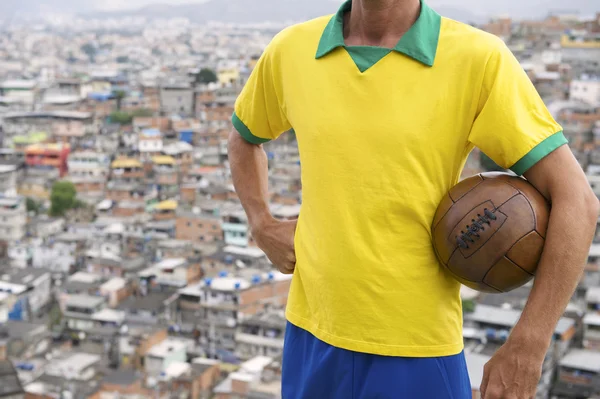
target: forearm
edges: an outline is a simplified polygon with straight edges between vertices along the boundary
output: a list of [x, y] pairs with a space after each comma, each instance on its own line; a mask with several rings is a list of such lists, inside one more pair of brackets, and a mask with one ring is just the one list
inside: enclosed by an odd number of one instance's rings
[[253, 227], [260, 225], [264, 220], [268, 220], [271, 216], [269, 208], [268, 189], [268, 165], [267, 158], [262, 146], [252, 144], [247, 142], [236, 132], [232, 131], [229, 138], [228, 147], [229, 160], [232, 175], [233, 183], [242, 205], [248, 217], [250, 226]]
[[585, 265], [595, 230], [597, 219], [597, 203], [595, 199], [575, 198], [571, 196], [567, 199], [553, 202], [544, 250], [537, 271], [533, 287], [521, 318], [511, 334], [511, 339], [519, 341], [531, 349], [538, 348], [545, 352], [551, 341], [554, 329], [569, 302], [580, 279]]

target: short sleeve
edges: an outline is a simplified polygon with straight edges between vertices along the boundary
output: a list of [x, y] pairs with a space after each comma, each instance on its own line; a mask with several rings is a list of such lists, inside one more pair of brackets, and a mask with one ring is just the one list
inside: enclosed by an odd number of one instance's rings
[[277, 44], [274, 39], [267, 47], [259, 59], [242, 91], [236, 100], [232, 120], [233, 125], [243, 138], [254, 144], [260, 144], [275, 139], [291, 128], [283, 109], [281, 100], [282, 90], [281, 64], [277, 50]]
[[469, 135], [469, 142], [476, 146], [497, 164], [506, 169], [511, 169], [516, 175], [521, 175], [543, 158], [559, 147], [567, 143], [560, 125], [555, 121], [526, 73], [517, 60], [504, 43], [499, 42], [487, 62], [483, 79], [477, 113]]

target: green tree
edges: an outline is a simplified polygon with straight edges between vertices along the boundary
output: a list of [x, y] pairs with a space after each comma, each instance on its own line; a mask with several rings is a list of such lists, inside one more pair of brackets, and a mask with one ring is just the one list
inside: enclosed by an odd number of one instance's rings
[[152, 110], [143, 108], [139, 108], [141, 109], [136, 109], [132, 111], [131, 115], [133, 116], [131, 117], [150, 117], [154, 115], [154, 113]]
[[76, 198], [76, 190], [74, 184], [68, 181], [58, 181], [53, 184], [50, 198], [51, 202], [50, 213], [51, 216], [64, 216], [66, 211], [75, 207], [77, 203]]
[[476, 305], [475, 301], [473, 300], [467, 299], [469, 300], [463, 300], [462, 302], [463, 312], [466, 313], [470, 313], [474, 312]]
[[82, 46], [81, 47], [81, 51], [82, 51], [93, 61], [97, 52], [97, 50], [95, 46], [90, 43], [87, 43]]
[[49, 328], [52, 329], [55, 327], [60, 326], [62, 318], [62, 313], [58, 304], [54, 303], [50, 309], [48, 315], [48, 320]]
[[210, 83], [217, 82], [218, 79], [216, 74], [213, 70], [206, 68], [202, 68], [196, 76], [196, 83], [202, 84], [206, 84]]
[[26, 206], [27, 212], [33, 212], [37, 215], [39, 211], [40, 205], [39, 203], [38, 203], [33, 199], [29, 197], [27, 197], [26, 200]]
[[117, 123], [122, 125], [126, 125], [131, 124], [133, 116], [127, 112], [117, 111], [110, 114], [109, 118], [112, 123]]
[[116, 90], [113, 94], [116, 100], [117, 104], [117, 111], [121, 111], [122, 104], [122, 100], [126, 97], [126, 95], [125, 91], [121, 90]]

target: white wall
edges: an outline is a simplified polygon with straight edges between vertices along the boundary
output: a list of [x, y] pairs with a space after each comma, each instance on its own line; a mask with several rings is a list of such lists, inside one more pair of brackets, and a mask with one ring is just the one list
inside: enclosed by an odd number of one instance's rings
[[596, 105], [600, 104], [600, 80], [575, 80], [571, 82], [570, 91], [570, 96], [572, 100], [577, 100], [585, 102], [591, 105]]

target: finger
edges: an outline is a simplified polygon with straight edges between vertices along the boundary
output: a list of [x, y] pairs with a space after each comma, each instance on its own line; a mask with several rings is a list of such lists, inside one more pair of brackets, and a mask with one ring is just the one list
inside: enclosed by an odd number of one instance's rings
[[488, 387], [486, 395], [482, 395], [482, 399], [503, 399], [503, 395], [502, 390], [494, 386]]
[[292, 250], [287, 256], [287, 263], [294, 265], [295, 265], [296, 261], [296, 257], [294, 252]]
[[287, 262], [284, 264], [283, 264], [279, 267], [278, 268], [281, 273], [286, 274], [292, 274], [294, 271], [295, 267], [295, 263]]
[[480, 389], [481, 397], [484, 398], [486, 397], [486, 392], [489, 379], [489, 368], [486, 364], [486, 366], [484, 366], [484, 371], [481, 384], [480, 385]]

